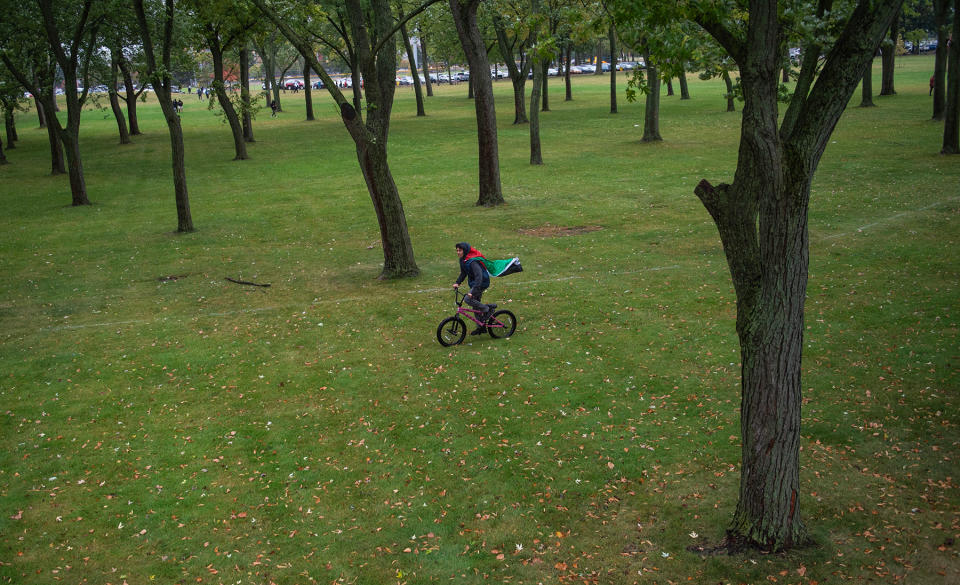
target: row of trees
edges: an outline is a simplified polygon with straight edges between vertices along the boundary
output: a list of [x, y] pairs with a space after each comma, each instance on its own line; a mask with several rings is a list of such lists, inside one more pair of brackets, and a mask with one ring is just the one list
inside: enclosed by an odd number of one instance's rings
[[[140, 76], [152, 83], [170, 130], [179, 230], [191, 230], [180, 121], [172, 105], [172, 72], [198, 43], [212, 54], [217, 100], [233, 131], [238, 159], [246, 158], [244, 144], [253, 139], [249, 92], [234, 98], [224, 89], [224, 54], [237, 53], [242, 89], [248, 90], [248, 47], [255, 44], [270, 76], [275, 69], [269, 46], [283, 37], [324, 83], [352, 140], [380, 227], [384, 258], [383, 278], [418, 275], [400, 196], [388, 165], [388, 142], [400, 38], [409, 56], [408, 27], [416, 26], [421, 42], [441, 47], [453, 37], [469, 67], [478, 128], [479, 206], [503, 203], [489, 55], [496, 50], [507, 64], [515, 92], [515, 123], [530, 123], [531, 163], [540, 165], [539, 112], [546, 106], [543, 79], [548, 62], [562, 56], [568, 73], [572, 48], [604, 31], [614, 67], [619, 43], [645, 58], [646, 68], [629, 82], [629, 96], [646, 96], [644, 140], [659, 140], [659, 83], [679, 77], [681, 85], [692, 62], [707, 76], [719, 76], [744, 100], [737, 167], [730, 183], [700, 182], [694, 190], [717, 225], [737, 297], [737, 330], [741, 347], [743, 463], [739, 501], [724, 544], [733, 550], [749, 545], [779, 551], [807, 540], [799, 506], [800, 378], [809, 252], [808, 219], [812, 179], [837, 121], [881, 46], [894, 29], [905, 0], [705, 0], [698, 2], [610, 0], [600, 3], [551, 0], [426, 0], [410, 4], [393, 0], [69, 0], [1, 1], [5, 19], [0, 27], [0, 59], [19, 84], [37, 97], [39, 108], [48, 114], [54, 168], [60, 141], [66, 149], [74, 204], [87, 204], [79, 147], [80, 108], [87, 94], [76, 85], [105, 47], [110, 53], [111, 80], [135, 63]], [[960, 0], [932, 0], [939, 45], [935, 81], [943, 95], [942, 111], [935, 103], [934, 115], [945, 118], [943, 153], [959, 153], [957, 120], [960, 91], [960, 44], [946, 39], [960, 39]], [[348, 66], [354, 79], [352, 95], [346, 96], [332, 79], [318, 48]], [[67, 113], [65, 126], [57, 120], [53, 79], [59, 74], [65, 81]], [[611, 112], [617, 111], [617, 75], [611, 75]], [[533, 72], [531, 103], [527, 111], [524, 83]], [[796, 78], [793, 92], [784, 91], [783, 76]], [[127, 85], [127, 108], [137, 102]], [[802, 49], [793, 62], [790, 47]]]

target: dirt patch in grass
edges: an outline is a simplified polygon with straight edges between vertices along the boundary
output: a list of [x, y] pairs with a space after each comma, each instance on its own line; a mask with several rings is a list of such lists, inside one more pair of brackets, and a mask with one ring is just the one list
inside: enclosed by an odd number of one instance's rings
[[546, 224], [542, 226], [533, 228], [518, 229], [518, 232], [524, 235], [534, 236], [542, 238], [572, 236], [602, 230], [602, 226], [593, 225], [579, 226], [555, 226], [550, 224]]

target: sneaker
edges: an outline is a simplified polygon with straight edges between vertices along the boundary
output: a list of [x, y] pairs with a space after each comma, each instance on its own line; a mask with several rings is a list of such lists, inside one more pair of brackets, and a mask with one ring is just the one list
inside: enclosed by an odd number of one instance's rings
[[470, 335], [480, 335], [486, 333], [487, 330], [486, 327], [479, 327], [472, 331]]

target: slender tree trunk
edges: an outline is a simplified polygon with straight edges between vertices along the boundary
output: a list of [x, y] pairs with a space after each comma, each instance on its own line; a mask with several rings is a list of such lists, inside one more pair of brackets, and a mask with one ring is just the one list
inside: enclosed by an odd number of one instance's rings
[[549, 61], [545, 61], [539, 65], [542, 69], [541, 76], [542, 83], [541, 84], [541, 111], [545, 112], [550, 111], [549, 96]]
[[681, 96], [681, 100], [687, 100], [691, 99], [689, 91], [688, 84], [684, 67], [681, 65], [680, 75], [678, 77], [680, 88]]
[[667, 89], [667, 95], [668, 97], [673, 96], [675, 95], [674, 88], [673, 90], [672, 78], [668, 78], [666, 81]]
[[470, 78], [475, 94], [475, 105], [478, 129], [479, 163], [479, 194], [477, 205], [494, 206], [504, 203], [500, 177], [497, 130], [493, 88], [485, 41], [480, 32], [477, 20], [477, 10], [480, 0], [449, 0], [450, 5], [459, 37], [470, 66]]
[[111, 72], [108, 90], [111, 109], [117, 124], [120, 141], [120, 144], [131, 144], [131, 139], [128, 130], [125, 115], [120, 105], [117, 93], [117, 76], [119, 68], [116, 58], [112, 51], [111, 66]]
[[239, 52], [240, 80], [241, 110], [241, 123], [244, 142], [253, 143], [255, 141], [252, 123], [252, 107], [250, 91], [250, 69], [249, 58], [250, 52], [246, 45], [240, 47]]
[[245, 160], [249, 158], [246, 147], [242, 125], [235, 109], [227, 93], [223, 73], [223, 58], [222, 49], [216, 34], [209, 31], [207, 41], [213, 62], [214, 74], [213, 87], [219, 103], [231, 129], [235, 147], [235, 156], [233, 160]]
[[[533, 86], [531, 94], [530, 123], [529, 127], [530, 139], [530, 165], [543, 165], [540, 135], [539, 112], [537, 105], [540, 99], [541, 77], [545, 72], [534, 50], [531, 54], [533, 77]], [[540, 9], [539, 0], [531, 0], [531, 13], [534, 19], [539, 15]], [[531, 46], [536, 47], [537, 41], [537, 34], [534, 30], [530, 42]]]
[[954, 12], [952, 40], [950, 44], [948, 63], [947, 86], [947, 96], [945, 108], [943, 144], [941, 154], [960, 154], [960, 41], [960, 0], [953, 0]]
[[861, 85], [861, 90], [862, 100], [859, 107], [876, 107], [872, 99], [872, 63], [867, 65]]
[[433, 91], [427, 52], [426, 36], [424, 35], [422, 29], [419, 32], [419, 37], [422, 59], [421, 64], [426, 84], [427, 96], [431, 98], [434, 94]]
[[565, 42], [565, 61], [566, 65], [565, 72], [565, 101], [573, 101], [572, 92], [572, 85], [570, 68], [571, 68], [571, 43], [568, 38]]
[[0, 165], [4, 165], [9, 163], [3, 149], [2, 141], [0, 141]]
[[[525, 89], [526, 75], [523, 75], [522, 78], [515, 78], [511, 77], [511, 81], [513, 88], [514, 103], [515, 115], [513, 125], [529, 123], [526, 110], [525, 97]], [[535, 72], [536, 64], [534, 68], [535, 77], [534, 84], [539, 81], [539, 75]], [[536, 102], [531, 101], [531, 108], [537, 106]], [[538, 90], [538, 99], [540, 92]]]
[[617, 75], [617, 60], [616, 37], [616, 31], [615, 27], [612, 23], [609, 28], [608, 35], [610, 46], [610, 52], [611, 56], [610, 61], [610, 113], [618, 113], [617, 94], [617, 85], [616, 81]]
[[303, 69], [306, 116], [306, 121], [314, 121], [315, 117], [312, 95], [313, 86], [312, 88], [311, 69], [308, 56], [304, 56], [304, 65]]
[[[51, 116], [52, 120], [46, 126], [51, 155], [51, 175], [67, 174], [67, 171], [63, 147], [57, 127], [59, 124], [56, 120], [56, 116]], [[40, 110], [44, 112], [53, 109], [53, 104], [49, 104], [45, 106], [38, 103]], [[48, 101], [49, 102], [56, 98], [51, 97]]]
[[733, 84], [728, 71], [724, 70], [721, 75], [726, 87], [727, 112], [735, 112], [736, 110], [735, 106], [734, 89]]
[[934, 84], [933, 95], [933, 109], [932, 120], [943, 121], [946, 104], [946, 74], [949, 48], [947, 40], [950, 34], [950, 25], [949, 16], [950, 0], [934, 0], [934, 9], [938, 43], [935, 55]]
[[47, 127], [45, 111], [38, 97], [35, 97], [34, 100], [36, 110], [38, 117], [38, 128], [45, 128]]
[[122, 57], [118, 59], [118, 63], [123, 81], [126, 95], [124, 99], [126, 103], [129, 132], [131, 136], [137, 136], [143, 134], [139, 128], [137, 110], [137, 102], [138, 94], [129, 68], [125, 60]]
[[178, 223], [177, 232], [182, 233], [195, 231], [190, 207], [185, 168], [185, 151], [180, 117], [174, 110], [170, 102], [171, 96], [167, 92], [165, 98], [158, 93], [158, 97], [161, 101], [161, 107], [167, 125], [171, 143], [172, 167]]
[[880, 96], [884, 96], [897, 94], [894, 88], [895, 61], [896, 48], [899, 33], [898, 22], [896, 18], [890, 28], [889, 37], [883, 44], [882, 55], [882, 75]]
[[[424, 98], [420, 80], [420, 75], [417, 66], [413, 46], [411, 45], [409, 36], [405, 24], [402, 24], [400, 28], [402, 40], [408, 59], [413, 80], [416, 101], [417, 115], [419, 117], [426, 116], [424, 105]], [[403, 18], [403, 12], [401, 11], [398, 17]]]
[[644, 56], [647, 67], [647, 83], [649, 90], [646, 96], [645, 105], [644, 128], [642, 142], [658, 142], [662, 140], [659, 128], [660, 88], [660, 76], [657, 68], [651, 59], [648, 51]]
[[596, 67], [593, 74], [598, 76], [603, 74], [602, 65], [602, 40], [598, 39], [596, 45]]

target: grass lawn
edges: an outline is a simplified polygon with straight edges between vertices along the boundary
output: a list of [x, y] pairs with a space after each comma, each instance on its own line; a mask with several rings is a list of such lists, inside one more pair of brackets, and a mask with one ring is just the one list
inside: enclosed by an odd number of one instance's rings
[[[421, 277], [395, 281], [376, 281], [383, 260], [377, 225], [351, 142], [326, 94], [314, 92], [318, 121], [305, 122], [302, 95], [284, 94], [279, 118], [259, 113], [248, 161], [234, 161], [229, 129], [193, 95], [182, 95], [189, 189], [196, 232], [177, 235], [167, 132], [155, 102], [140, 104], [142, 135], [120, 147], [109, 111], [89, 109], [82, 124], [83, 160], [92, 207], [71, 208], [67, 176], [50, 177], [47, 138], [32, 112], [18, 115], [19, 141], [0, 170], [0, 400], [0, 582], [22, 584], [582, 583], [954, 584], [960, 581], [958, 362], [960, 158], [940, 156], [942, 125], [929, 121], [931, 56], [899, 58], [896, 96], [874, 98], [878, 108], [847, 110], [823, 158], [812, 191], [800, 506], [815, 544], [783, 555], [699, 556], [686, 548], [719, 542], [736, 505], [739, 479], [739, 350], [734, 330], [735, 298], [715, 227], [692, 191], [699, 180], [730, 181], [736, 164], [740, 113], [727, 113], [720, 83], [691, 79], [692, 100], [663, 96], [660, 144], [641, 144], [643, 105], [620, 101], [620, 114], [609, 114], [608, 77], [576, 76], [573, 102], [565, 102], [559, 79], [551, 87], [551, 110], [541, 116], [545, 166], [529, 166], [527, 126], [514, 127], [509, 83], [496, 84], [505, 206], [477, 209], [475, 118], [465, 87], [436, 87], [425, 118], [416, 118], [412, 88], [398, 89], [390, 137], [391, 166], [402, 195]], [[519, 326], [513, 338], [468, 337], [464, 345], [443, 349], [434, 338], [438, 322], [453, 312], [451, 285], [457, 274], [454, 243], [465, 239], [491, 257], [521, 256], [525, 271], [494, 282], [487, 299], [518, 314]], [[271, 284], [268, 289], [232, 284], [225, 277]]]

